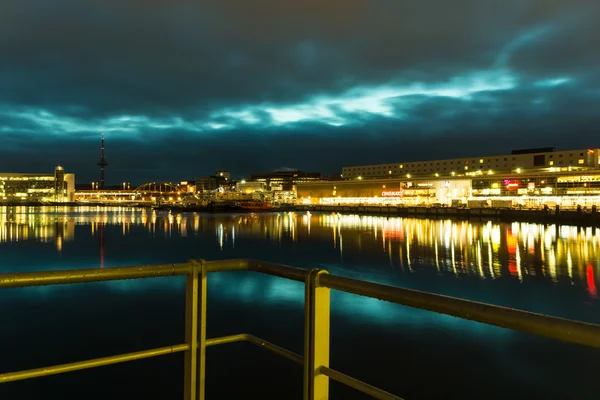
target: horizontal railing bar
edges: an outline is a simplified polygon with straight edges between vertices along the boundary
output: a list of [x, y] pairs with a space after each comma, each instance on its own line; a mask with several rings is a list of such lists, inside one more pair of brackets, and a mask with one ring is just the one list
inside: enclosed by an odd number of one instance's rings
[[319, 369], [319, 373], [323, 374], [334, 380], [380, 400], [403, 400], [402, 398], [394, 395], [378, 388], [368, 384], [328, 367], [322, 366]]
[[51, 375], [104, 366], [114, 364], [142, 359], [180, 352], [189, 350], [189, 344], [179, 344], [176, 345], [152, 349], [112, 356], [70, 363], [15, 372], [0, 374], [0, 383], [15, 381]]
[[435, 294], [332, 275], [324, 274], [319, 277], [319, 284], [337, 290], [378, 299], [448, 315], [510, 329], [538, 335], [567, 342], [579, 344], [591, 347], [600, 348], [600, 325], [593, 324], [554, 317], [493, 305], [466, 300]]
[[[303, 357], [287, 349], [281, 347], [257, 337], [249, 334], [237, 334], [235, 335], [207, 339], [206, 346], [210, 346], [246, 341], [266, 349], [297, 363], [303, 366]], [[403, 399], [359, 380], [327, 367], [321, 366], [318, 373], [322, 373], [339, 382], [371, 396], [377, 399], [386, 400], [403, 400]]]
[[248, 260], [248, 268], [249, 270], [266, 274], [293, 280], [304, 282], [309, 273], [309, 270], [273, 263], [254, 260]]
[[232, 343], [246, 341], [248, 335], [246, 334], [235, 334], [237, 335], [226, 336], [214, 338], [206, 339], [205, 345], [208, 347], [209, 346], [213, 346]]
[[[0, 288], [10, 288], [95, 282], [104, 281], [161, 277], [183, 275], [190, 273], [193, 266], [192, 262], [175, 264], [165, 264], [142, 266], [114, 267], [99, 269], [59, 270], [53, 271], [27, 272], [0, 274]], [[206, 262], [208, 272], [218, 272], [244, 270], [248, 270], [298, 281], [304, 281], [308, 273], [306, 270], [278, 264], [242, 259], [235, 259]]]
[[[141, 266], [133, 266], [71, 270], [64, 270], [0, 274], [0, 288], [11, 288], [37, 286], [95, 282], [104, 281], [161, 277], [183, 275], [190, 273], [193, 266], [192, 262], [175, 264], [164, 264]], [[208, 272], [214, 272], [234, 270], [248, 270], [248, 261], [243, 259], [223, 260], [206, 262]]]
[[207, 261], [205, 262], [207, 267], [207, 272], [223, 272], [228, 271], [249, 270], [249, 260], [245, 259], [232, 259], [228, 260]]
[[292, 361], [302, 365], [303, 363], [303, 357], [289, 350], [274, 344], [252, 335], [248, 334], [237, 334], [235, 335], [207, 339], [206, 346], [211, 346], [231, 343], [245, 341], [266, 349]]
[[116, 267], [97, 269], [64, 270], [50, 271], [0, 274], [0, 289], [7, 288], [53, 285], [117, 280], [161, 277], [179, 275], [184, 275], [190, 272], [192, 267], [192, 263], [183, 263], [181, 264], [167, 264], [143, 266], [131, 267]]
[[264, 348], [281, 356], [297, 363], [303, 365], [303, 357], [289, 350], [259, 338], [252, 335], [248, 335], [248, 341], [260, 347]]
[[[346, 292], [370, 297], [412, 307], [560, 340], [596, 348], [600, 348], [600, 325], [590, 324], [456, 298], [332, 275], [326, 274], [319, 276], [319, 285]], [[197, 259], [186, 263], [112, 268], [0, 274], [0, 289], [33, 286], [173, 276], [189, 274], [200, 262], [204, 262], [209, 272], [248, 270], [293, 280], [304, 282], [310, 271], [306, 270], [257, 260], [238, 259], [206, 262]], [[0, 383], [32, 378], [113, 364], [189, 350], [188, 343], [166, 347], [43, 368], [0, 374]], [[206, 345], [210, 346], [243, 341], [247, 341], [303, 365], [303, 357], [291, 351], [248, 334], [239, 334], [206, 340]], [[330, 368], [322, 366], [319, 371], [333, 379], [379, 399], [400, 399], [400, 398]]]

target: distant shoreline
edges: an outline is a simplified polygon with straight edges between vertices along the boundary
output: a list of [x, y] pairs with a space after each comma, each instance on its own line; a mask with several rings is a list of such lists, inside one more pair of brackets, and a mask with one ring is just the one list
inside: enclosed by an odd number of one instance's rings
[[420, 218], [439, 220], [456, 220], [514, 222], [530, 222], [544, 224], [555, 224], [591, 227], [600, 226], [600, 213], [587, 211], [563, 210], [548, 210], [497, 208], [464, 208], [442, 207], [388, 207], [366, 206], [333, 206], [311, 205], [291, 205], [259, 210], [250, 210], [239, 207], [224, 205], [195, 206], [191, 207], [142, 205], [90, 203], [32, 203], [0, 203], [0, 207], [108, 207], [126, 207], [144, 209], [151, 208], [156, 211], [212, 213], [240, 213], [244, 214], [274, 212], [310, 212], [331, 213]]

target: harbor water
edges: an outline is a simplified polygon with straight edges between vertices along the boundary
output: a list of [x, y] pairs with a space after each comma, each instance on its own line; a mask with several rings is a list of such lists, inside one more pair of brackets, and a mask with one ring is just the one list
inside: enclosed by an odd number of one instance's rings
[[[173, 213], [131, 208], [77, 207], [0, 207], [0, 273], [125, 266], [182, 262], [192, 259], [254, 258], [304, 268], [326, 268], [330, 273], [593, 323], [600, 323], [600, 229], [528, 223], [475, 222], [306, 212], [227, 214]], [[595, 399], [600, 395], [595, 378], [600, 368], [600, 351], [357, 296], [332, 291], [331, 341], [331, 367], [407, 399], [499, 399], [504, 398]], [[72, 285], [0, 290], [0, 373], [88, 359], [184, 342], [184, 278], [177, 277]], [[209, 275], [207, 337], [249, 333], [303, 354], [303, 284], [250, 272], [228, 272]], [[19, 382], [0, 384], [0, 399], [28, 399], [183, 398], [183, 353]], [[231, 399], [246, 396], [264, 399], [300, 399], [302, 395], [302, 367], [244, 342], [207, 349], [207, 399]], [[367, 397], [336, 383], [331, 384], [331, 399], [363, 399]]]

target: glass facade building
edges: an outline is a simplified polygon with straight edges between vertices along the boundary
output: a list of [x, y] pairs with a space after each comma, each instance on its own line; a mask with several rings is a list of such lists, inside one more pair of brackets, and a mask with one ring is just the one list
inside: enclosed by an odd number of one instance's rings
[[75, 188], [75, 181], [74, 174], [65, 174], [63, 167], [57, 166], [53, 174], [17, 173], [0, 173], [0, 202], [59, 202], [72, 201]]

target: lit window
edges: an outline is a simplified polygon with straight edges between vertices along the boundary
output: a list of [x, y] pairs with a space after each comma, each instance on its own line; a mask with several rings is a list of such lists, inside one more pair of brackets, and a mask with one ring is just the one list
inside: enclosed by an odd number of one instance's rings
[[579, 159], [578, 162], [578, 164], [584, 164], [585, 160], [584, 162], [584, 159]]
[[480, 159], [479, 162], [481, 164], [485, 161], [482, 159]]
[[554, 165], [554, 161], [549, 161], [549, 165], [552, 166]]

